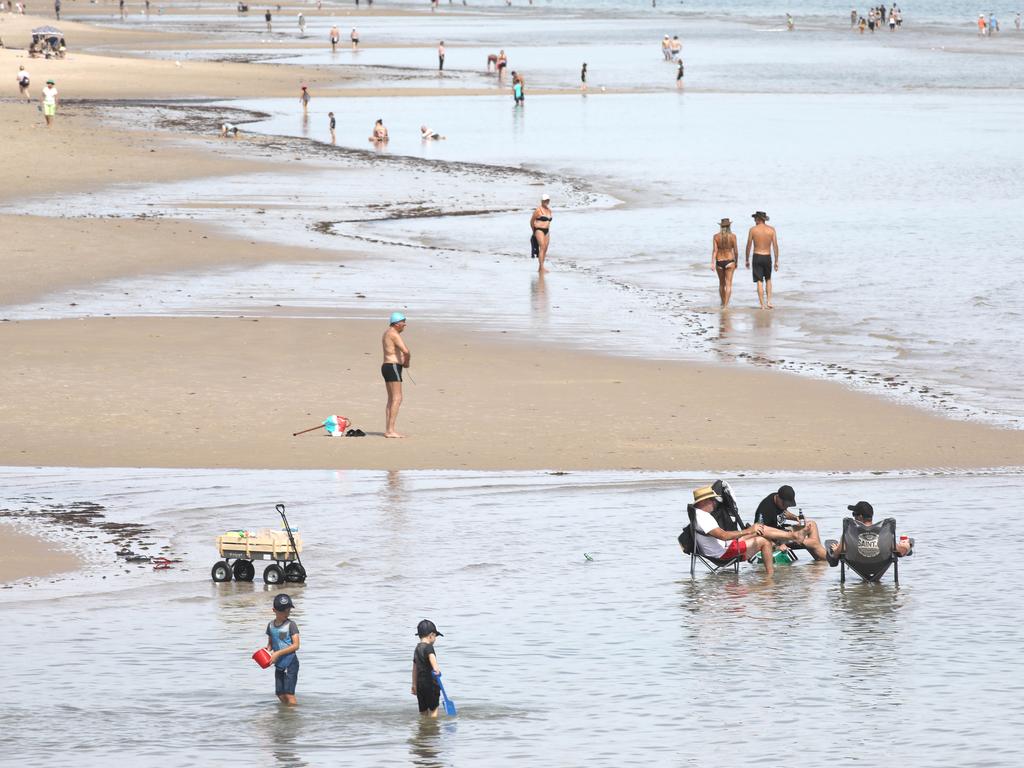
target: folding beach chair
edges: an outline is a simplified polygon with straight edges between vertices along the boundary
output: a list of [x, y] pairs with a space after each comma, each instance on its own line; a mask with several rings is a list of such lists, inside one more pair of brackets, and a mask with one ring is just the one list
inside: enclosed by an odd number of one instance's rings
[[[847, 566], [867, 581], [879, 581], [892, 565], [894, 578], [894, 583], [898, 584], [898, 562], [899, 556], [896, 549], [896, 522], [894, 518], [888, 518], [877, 524], [863, 524], [852, 518], [846, 518], [843, 522], [842, 540], [844, 545], [844, 552], [838, 557], [841, 570], [841, 582], [845, 582], [845, 570]], [[828, 550], [834, 540], [825, 543]], [[911, 539], [911, 552], [914, 543]]]
[[689, 524], [677, 538], [684, 553], [690, 554], [690, 569], [691, 577], [695, 575], [695, 567], [698, 559], [711, 571], [716, 572], [731, 566], [738, 575], [740, 566], [744, 558], [740, 556], [724, 559], [709, 556], [700, 552], [695, 535], [696, 528], [695, 523], [695, 515], [696, 509], [692, 504], [687, 506]]

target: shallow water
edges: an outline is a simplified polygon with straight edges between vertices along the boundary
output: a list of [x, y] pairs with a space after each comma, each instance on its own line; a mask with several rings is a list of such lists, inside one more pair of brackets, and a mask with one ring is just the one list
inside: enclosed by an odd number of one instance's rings
[[[150, 524], [168, 537], [186, 563], [166, 573], [94, 564], [79, 578], [0, 591], [0, 603], [17, 618], [19, 640], [8, 648], [10, 701], [0, 716], [25, 764], [53, 763], [56, 754], [75, 755], [76, 766], [108, 765], [110, 744], [133, 765], [207, 765], [235, 760], [288, 766], [526, 764], [657, 765], [706, 764], [707, 750], [689, 748], [696, 734], [729, 722], [730, 760], [771, 765], [793, 749], [793, 727], [800, 727], [799, 751], [817, 755], [841, 743], [837, 765], [859, 764], [862, 749], [876, 750], [880, 728], [891, 761], [909, 765], [1018, 765], [1024, 755], [1013, 735], [1024, 725], [1024, 676], [1012, 659], [1022, 640], [1014, 569], [985, 560], [982, 551], [1024, 535], [1019, 515], [1000, 515], [1020, 498], [1019, 473], [790, 476], [802, 506], [831, 536], [847, 504], [866, 497], [916, 539], [918, 552], [900, 567], [901, 584], [839, 583], [838, 571], [803, 559], [769, 581], [751, 566], [733, 574], [691, 576], [676, 543], [689, 490], [707, 478], [691, 474], [585, 473], [338, 472], [5, 469], [0, 508], [90, 499], [106, 506], [110, 519]], [[261, 642], [273, 590], [257, 583], [216, 585], [209, 579], [214, 535], [229, 528], [274, 526], [276, 501], [288, 503], [289, 521], [304, 534], [308, 584], [289, 587], [302, 637], [298, 711], [281, 712], [272, 698], [272, 677], [247, 658]], [[456, 721], [420, 722], [408, 689], [414, 625], [427, 615], [446, 633], [436, 646], [448, 690], [461, 711]], [[732, 482], [745, 514], [784, 478], [748, 475]], [[999, 520], [998, 529], [964, 524], [966, 498], [974, 520]]]
[[[305, 121], [290, 100], [257, 100], [241, 105], [272, 116], [243, 129], [324, 140], [327, 110], [336, 109], [340, 142], [362, 150], [374, 116], [383, 116], [393, 138], [381, 162], [320, 148], [293, 172], [111, 190], [63, 198], [61, 214], [194, 216], [258, 238], [328, 249], [356, 247], [389, 259], [361, 265], [359, 287], [336, 271], [337, 256], [310, 254], [326, 263], [298, 270], [266, 268], [219, 278], [199, 275], [176, 286], [180, 296], [150, 298], [164, 286], [142, 280], [83, 290], [3, 311], [6, 318], [168, 312], [275, 312], [273, 305], [331, 307], [326, 316], [398, 304], [424, 317], [535, 332], [537, 325], [564, 323], [564, 313], [534, 319], [536, 291], [527, 273], [525, 215], [542, 185], [556, 197], [551, 264], [579, 274], [545, 281], [545, 292], [588, 307], [554, 334], [586, 346], [653, 355], [747, 360], [811, 375], [832, 377], [959, 415], [1016, 425], [1024, 414], [1017, 381], [1024, 351], [1003, 341], [1024, 324], [1024, 281], [1012, 238], [994, 237], [992, 227], [1014, 220], [1024, 201], [1024, 147], [1017, 139], [1024, 103], [1020, 93], [957, 94], [943, 93], [817, 95], [656, 94], [534, 97], [519, 111], [505, 97], [315, 100]], [[719, 216], [733, 217], [741, 245], [749, 211], [766, 208], [780, 232], [781, 270], [774, 278], [776, 311], [762, 316], [746, 270], [736, 275], [734, 311], [719, 313], [708, 245]], [[447, 141], [422, 144], [418, 136], [421, 121], [449, 135]], [[635, 133], [637, 123], [649, 125], [643, 141], [621, 141], [608, 153], [609, 137]], [[53, 213], [50, 198], [19, 201], [19, 211]], [[634, 330], [609, 345], [607, 332], [632, 314]], [[985, 152], [978, 152], [977, 114], [985, 112]], [[376, 305], [343, 301], [358, 291], [371, 296]], [[655, 322], [668, 339], [645, 332], [644, 322]], [[342, 178], [328, 170], [337, 162], [349, 169]]]

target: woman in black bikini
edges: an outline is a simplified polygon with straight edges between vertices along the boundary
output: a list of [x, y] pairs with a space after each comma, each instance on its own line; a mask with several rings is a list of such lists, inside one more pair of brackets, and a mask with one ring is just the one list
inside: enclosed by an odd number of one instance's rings
[[548, 272], [544, 265], [550, 239], [550, 227], [553, 216], [550, 206], [550, 196], [546, 193], [542, 197], [539, 207], [535, 209], [531, 217], [530, 226], [532, 230], [531, 245], [533, 257], [539, 260], [538, 272]]
[[713, 237], [712, 268], [717, 274], [719, 281], [719, 291], [722, 309], [728, 307], [732, 291], [732, 283], [736, 268], [738, 254], [736, 237], [731, 231], [731, 220], [724, 217], [720, 222], [720, 232]]

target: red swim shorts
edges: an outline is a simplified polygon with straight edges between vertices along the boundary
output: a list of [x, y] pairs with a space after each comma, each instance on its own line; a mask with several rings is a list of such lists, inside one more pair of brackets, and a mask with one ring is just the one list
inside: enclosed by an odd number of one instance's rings
[[730, 542], [728, 547], [721, 557], [721, 559], [729, 559], [735, 557], [745, 558], [747, 551], [747, 545], [746, 541], [739, 539], [735, 539]]

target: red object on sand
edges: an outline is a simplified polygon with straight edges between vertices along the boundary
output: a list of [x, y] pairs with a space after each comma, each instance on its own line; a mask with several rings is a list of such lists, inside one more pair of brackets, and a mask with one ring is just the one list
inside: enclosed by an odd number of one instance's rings
[[261, 648], [253, 653], [252, 657], [261, 668], [265, 669], [272, 665], [270, 652], [265, 648]]

